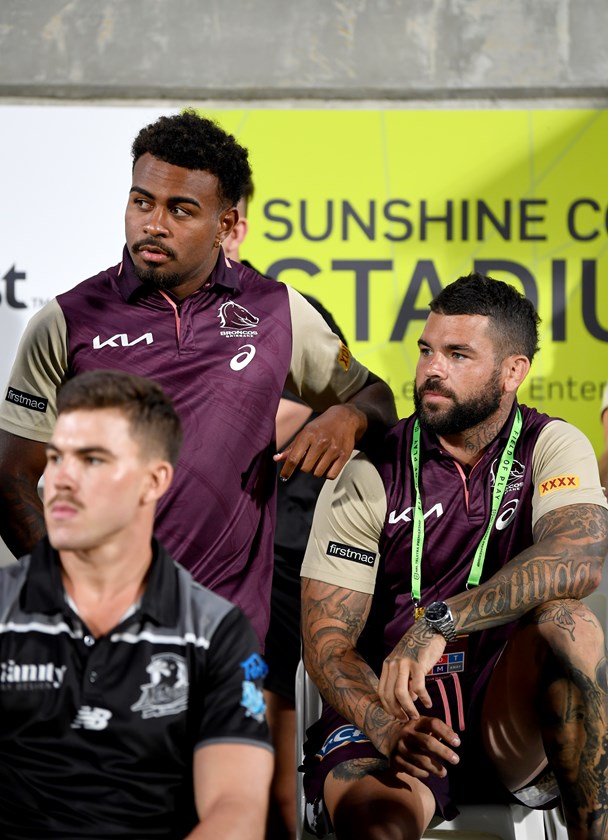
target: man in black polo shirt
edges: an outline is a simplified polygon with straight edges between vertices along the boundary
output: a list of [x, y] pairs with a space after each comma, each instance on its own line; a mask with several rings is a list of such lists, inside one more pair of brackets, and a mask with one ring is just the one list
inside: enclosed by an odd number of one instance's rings
[[0, 569], [0, 820], [2, 838], [186, 838], [263, 838], [272, 763], [261, 685], [266, 671], [252, 627], [239, 608], [203, 587], [152, 538], [156, 504], [170, 485], [181, 442], [180, 422], [171, 402], [155, 382], [126, 373], [98, 371], [75, 376], [58, 392], [58, 421], [46, 448], [44, 513], [48, 536], [18, 564]]

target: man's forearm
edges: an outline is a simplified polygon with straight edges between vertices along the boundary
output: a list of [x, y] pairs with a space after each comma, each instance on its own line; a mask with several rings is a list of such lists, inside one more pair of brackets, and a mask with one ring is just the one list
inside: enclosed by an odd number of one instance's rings
[[352, 405], [363, 413], [365, 419], [356, 433], [356, 440], [359, 441], [364, 434], [377, 428], [389, 428], [396, 424], [398, 420], [394, 396], [389, 386], [382, 380], [370, 373], [368, 383], [360, 391], [347, 401], [344, 405]]
[[[396, 735], [396, 730], [402, 724], [383, 709], [378, 694], [378, 677], [372, 669], [355, 648], [358, 631], [365, 623], [369, 596], [358, 592], [342, 590], [327, 585], [327, 597], [304, 597], [302, 604], [302, 622], [304, 661], [306, 669], [326, 700], [344, 717], [364, 732], [380, 752], [389, 757]], [[304, 581], [305, 594], [312, 588], [310, 582]], [[323, 586], [315, 582], [317, 594], [323, 592]]]
[[256, 802], [249, 802], [237, 797], [232, 801], [217, 807], [206, 816], [204, 821], [198, 824], [187, 836], [185, 840], [230, 840], [264, 840], [264, 827], [266, 820], [266, 807], [260, 804], [265, 799], [261, 795]]
[[345, 718], [366, 734], [379, 752], [389, 758], [402, 723], [385, 711], [381, 704], [377, 691], [378, 679], [376, 675], [363, 659], [355, 651], [322, 661], [309, 657], [305, 657], [305, 665], [308, 672], [328, 703]]
[[512, 560], [486, 582], [447, 600], [453, 614], [457, 631], [464, 633], [477, 632], [518, 619], [538, 605], [549, 601], [569, 598], [580, 599], [591, 593], [599, 585], [604, 559], [608, 550], [608, 511], [596, 505], [582, 504], [564, 507], [545, 515], [540, 521], [535, 534], [536, 543]]
[[32, 487], [31, 483], [26, 479], [4, 477], [0, 497], [0, 534], [9, 549], [17, 559], [30, 552], [33, 547], [46, 533], [42, 503], [36, 487]]

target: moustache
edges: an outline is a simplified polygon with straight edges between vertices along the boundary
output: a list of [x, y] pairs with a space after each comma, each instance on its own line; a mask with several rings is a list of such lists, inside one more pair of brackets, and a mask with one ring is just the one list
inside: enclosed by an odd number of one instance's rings
[[161, 251], [168, 256], [172, 258], [176, 258], [175, 252], [164, 244], [151, 237], [147, 237], [134, 243], [133, 248], [135, 251], [139, 251], [148, 247], [153, 247]]
[[67, 494], [56, 494], [48, 500], [45, 499], [45, 506], [50, 507], [55, 504], [60, 503], [66, 503], [71, 505], [79, 509], [83, 507], [81, 503], [72, 496]]
[[455, 397], [454, 393], [450, 390], [444, 387], [438, 382], [431, 380], [429, 380], [417, 389], [420, 396], [424, 393], [428, 392], [435, 393], [448, 398], [454, 399]]

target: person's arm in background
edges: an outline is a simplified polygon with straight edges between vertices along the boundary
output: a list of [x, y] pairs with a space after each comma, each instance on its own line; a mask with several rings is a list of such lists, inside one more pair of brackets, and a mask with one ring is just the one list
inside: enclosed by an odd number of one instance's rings
[[312, 472], [315, 476], [335, 479], [347, 462], [355, 447], [365, 434], [375, 429], [388, 428], [395, 424], [398, 420], [393, 393], [387, 384], [370, 371], [366, 384], [353, 396], [343, 403], [331, 406], [304, 427], [287, 449], [275, 456], [275, 461], [285, 461], [279, 477], [286, 481], [298, 467], [304, 472]]
[[384, 430], [395, 424], [398, 420], [394, 396], [388, 385], [356, 360], [340, 337], [329, 325], [322, 313], [294, 289], [287, 286], [291, 311], [292, 333], [292, 352], [290, 369], [285, 388], [301, 398], [319, 414], [302, 429], [287, 449], [275, 455], [275, 461], [283, 463], [280, 476], [285, 481], [298, 467], [304, 472], [312, 472], [316, 477], [336, 478], [362, 437], [374, 429]]
[[313, 414], [313, 410], [303, 402], [282, 397], [279, 402], [276, 418], [276, 443], [279, 450], [283, 448], [305, 424]]
[[[64, 316], [56, 300], [52, 300], [30, 319], [19, 344], [8, 382], [6, 397], [0, 404], [0, 535], [16, 558], [26, 555], [46, 532], [38, 489], [38, 484], [46, 464], [46, 445], [55, 421], [55, 394], [64, 377], [67, 366], [67, 329]], [[8, 399], [11, 391], [18, 398]]]
[[38, 491], [38, 484], [46, 463], [46, 444], [17, 436], [0, 429], [0, 535], [16, 559], [29, 553], [33, 547], [46, 533], [42, 504]]
[[200, 822], [185, 840], [264, 840], [269, 789], [273, 766], [273, 755], [268, 749], [244, 743], [219, 743], [204, 746], [196, 751], [194, 757], [194, 785], [196, 808]]
[[[286, 461], [280, 473], [283, 481], [298, 468], [319, 477], [335, 478], [352, 453], [355, 443], [359, 442], [367, 430], [374, 426], [382, 430], [398, 421], [392, 392], [378, 377], [361, 368], [351, 356], [345, 336], [332, 314], [315, 298], [309, 295], [299, 295], [290, 290], [290, 298], [296, 355], [305, 360], [313, 347], [312, 379], [317, 376], [319, 370], [328, 371], [328, 364], [333, 366], [337, 356], [340, 364], [359, 369], [359, 390], [346, 400], [333, 396], [320, 407], [310, 402], [315, 408], [308, 418], [309, 424], [295, 427], [296, 418], [304, 418], [304, 412], [284, 405], [279, 412], [285, 412], [285, 424], [292, 418], [289, 437], [282, 437], [277, 430], [278, 461]], [[326, 347], [327, 332], [319, 332], [319, 322], [315, 315], [310, 321], [310, 310], [302, 299], [317, 312], [340, 342], [334, 344], [333, 355], [315, 354], [315, 346]], [[301, 370], [302, 384], [306, 389], [306, 365]], [[367, 381], [362, 381], [361, 369], [368, 375]], [[294, 401], [299, 399], [288, 389], [287, 393]]]

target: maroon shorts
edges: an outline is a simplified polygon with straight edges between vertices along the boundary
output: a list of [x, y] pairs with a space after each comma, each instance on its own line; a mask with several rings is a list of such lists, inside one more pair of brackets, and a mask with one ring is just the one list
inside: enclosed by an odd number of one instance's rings
[[[449, 820], [459, 813], [454, 802], [489, 802], [496, 803], [517, 801], [499, 780], [483, 748], [479, 726], [484, 693], [494, 664], [493, 661], [474, 675], [449, 674], [440, 679], [427, 680], [427, 688], [433, 703], [432, 709], [418, 707], [421, 714], [441, 718], [460, 734], [461, 744], [457, 751], [461, 760], [457, 766], [449, 766], [447, 776], [443, 778], [432, 776], [421, 780], [433, 793], [436, 803], [436, 813]], [[363, 733], [343, 718], [325, 703], [323, 713], [319, 720], [308, 729], [302, 768], [307, 805], [306, 810], [310, 830], [320, 836], [332, 829], [323, 807], [323, 791], [325, 778], [337, 765], [349, 760], [369, 757], [385, 759]]]

